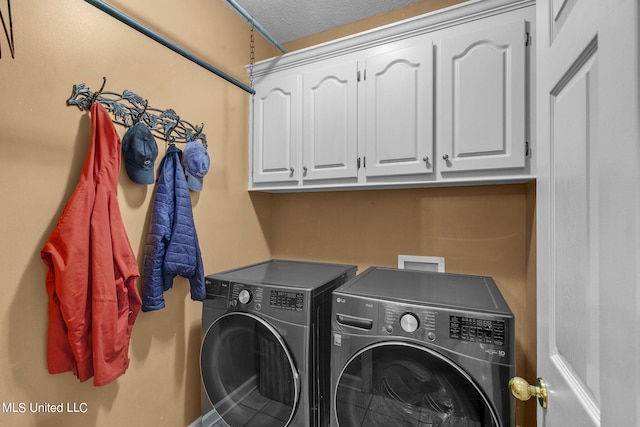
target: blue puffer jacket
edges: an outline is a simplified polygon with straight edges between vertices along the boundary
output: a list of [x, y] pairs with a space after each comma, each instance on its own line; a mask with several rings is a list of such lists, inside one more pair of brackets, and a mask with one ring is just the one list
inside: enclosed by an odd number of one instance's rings
[[174, 145], [170, 145], [161, 163], [150, 226], [145, 247], [142, 280], [143, 293], [142, 310], [147, 311], [157, 310], [165, 307], [163, 293], [172, 287], [174, 277], [178, 275], [189, 279], [192, 300], [205, 300], [204, 270], [192, 211], [190, 195], [181, 164], [182, 152]]

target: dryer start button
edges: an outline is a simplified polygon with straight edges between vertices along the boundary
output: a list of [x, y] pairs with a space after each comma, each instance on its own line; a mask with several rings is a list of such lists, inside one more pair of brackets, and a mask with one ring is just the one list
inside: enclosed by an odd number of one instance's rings
[[410, 313], [406, 313], [401, 316], [400, 321], [401, 326], [403, 330], [410, 333], [414, 332], [418, 329], [419, 325], [419, 320], [414, 314]]

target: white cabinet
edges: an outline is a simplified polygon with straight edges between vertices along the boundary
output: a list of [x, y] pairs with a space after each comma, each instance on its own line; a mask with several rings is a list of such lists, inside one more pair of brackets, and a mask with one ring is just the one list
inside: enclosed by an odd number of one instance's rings
[[359, 183], [359, 168], [363, 170], [366, 177], [432, 174], [433, 143], [433, 45], [431, 40], [419, 37], [326, 62], [307, 67], [296, 73], [288, 71], [265, 77], [256, 83], [253, 107], [253, 167], [252, 180], [254, 184], [274, 183], [278, 185], [291, 186], [354, 184]]
[[528, 153], [535, 142], [529, 115], [535, 109], [529, 96], [533, 83], [530, 71], [534, 65], [533, 50], [526, 45], [535, 15], [534, 0], [493, 0], [485, 2], [474, 1], [371, 31], [288, 54], [253, 65], [256, 94], [252, 103], [252, 132], [250, 189], [268, 191], [306, 191], [375, 188], [389, 188], [522, 182], [534, 179], [535, 161]]
[[299, 82], [298, 75], [286, 73], [266, 80], [255, 85], [256, 93], [253, 97], [252, 102], [252, 175], [252, 183], [282, 183], [282, 185], [290, 185], [298, 180], [300, 172], [297, 168], [298, 164], [299, 126]]
[[[363, 169], [367, 177], [427, 174], [432, 173], [433, 139], [433, 67], [432, 42], [419, 37], [376, 49], [368, 50], [304, 68], [295, 74], [288, 71], [264, 78], [256, 86], [253, 109], [253, 182], [303, 186], [316, 185], [358, 184], [359, 168]], [[297, 91], [300, 79], [302, 90]]]
[[305, 182], [350, 178], [356, 183], [358, 173], [357, 128], [357, 60], [312, 66], [306, 71], [291, 70], [266, 76], [255, 83], [252, 107], [252, 171], [251, 182], [253, 186], [260, 185], [287, 187], [300, 185]]
[[303, 181], [343, 178], [356, 180], [358, 171], [357, 164], [358, 113], [357, 62], [353, 59], [345, 62], [340, 62], [305, 72], [303, 76], [302, 107], [302, 177]]
[[416, 37], [378, 49], [366, 50], [304, 73], [302, 96], [302, 159], [303, 181], [330, 179], [349, 179], [356, 183], [359, 168], [363, 169], [366, 177], [432, 173], [433, 122], [432, 89], [433, 83], [432, 42], [421, 37]]
[[440, 68], [438, 86], [437, 122], [438, 170], [444, 175], [450, 172], [521, 168], [525, 167], [527, 138], [525, 132], [526, 106], [526, 70], [525, 21], [520, 20], [442, 39], [439, 60]]
[[366, 98], [363, 117], [365, 156], [365, 175], [369, 177], [395, 175], [432, 174], [433, 144], [433, 51], [431, 39], [417, 38], [408, 47], [391, 49], [390, 51], [366, 58], [363, 74]]

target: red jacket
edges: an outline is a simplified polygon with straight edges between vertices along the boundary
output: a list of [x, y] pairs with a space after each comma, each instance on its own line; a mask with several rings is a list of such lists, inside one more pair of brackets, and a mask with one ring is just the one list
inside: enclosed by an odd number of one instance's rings
[[133, 325], [141, 307], [141, 299], [135, 284], [140, 272], [123, 225], [117, 198], [117, 187], [120, 170], [121, 141], [106, 110], [99, 102], [91, 106], [92, 131], [91, 142], [80, 180], [65, 207], [54, 229], [41, 252], [41, 256], [48, 269], [46, 278], [49, 320], [47, 357], [49, 373], [72, 371], [82, 382], [94, 376], [94, 386], [104, 385], [114, 380], [125, 372], [129, 364], [128, 349]]

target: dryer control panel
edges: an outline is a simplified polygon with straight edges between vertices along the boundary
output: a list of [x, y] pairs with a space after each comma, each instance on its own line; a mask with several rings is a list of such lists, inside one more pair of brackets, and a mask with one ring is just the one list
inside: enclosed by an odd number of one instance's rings
[[233, 309], [270, 314], [280, 313], [277, 317], [290, 321], [297, 322], [305, 318], [307, 296], [305, 292], [301, 291], [272, 286], [263, 286], [215, 279], [206, 276], [205, 281], [207, 300], [217, 300], [222, 307]]
[[269, 302], [271, 307], [276, 308], [288, 310], [302, 311], [304, 304], [304, 293], [300, 292], [289, 291], [279, 290], [270, 290]]
[[257, 311], [261, 310], [263, 303], [263, 298], [264, 292], [263, 288], [256, 286], [251, 286], [243, 284], [231, 282], [231, 298], [230, 305], [233, 307], [239, 305], [246, 307], [255, 309]]

